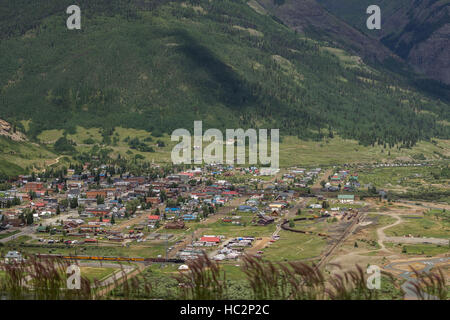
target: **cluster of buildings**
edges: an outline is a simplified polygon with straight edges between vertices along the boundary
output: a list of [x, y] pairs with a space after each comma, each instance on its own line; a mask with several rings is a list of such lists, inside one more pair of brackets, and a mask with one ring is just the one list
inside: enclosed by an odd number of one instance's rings
[[240, 257], [244, 253], [244, 249], [252, 247], [253, 243], [255, 239], [254, 237], [237, 237], [231, 239], [224, 244], [222, 248], [217, 251], [217, 253], [212, 258], [217, 261], [228, 260], [235, 260]]
[[313, 184], [313, 183], [319, 174], [321, 173], [322, 169], [320, 168], [311, 169], [309, 170], [301, 168], [291, 168], [288, 173], [284, 174], [283, 177], [283, 181], [288, 182], [293, 182], [294, 187], [301, 188], [305, 188]]

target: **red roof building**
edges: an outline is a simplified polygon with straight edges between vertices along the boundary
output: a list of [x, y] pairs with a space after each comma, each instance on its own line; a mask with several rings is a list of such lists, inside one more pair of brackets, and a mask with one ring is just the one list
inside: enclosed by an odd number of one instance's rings
[[86, 213], [88, 214], [97, 215], [104, 215], [102, 216], [109, 214], [109, 210], [103, 209], [86, 209]]
[[194, 173], [184, 172], [177, 174], [180, 175], [187, 176], [191, 178], [194, 176]]
[[44, 184], [40, 182], [28, 182], [23, 188], [24, 191], [27, 192], [37, 192], [43, 190], [44, 186]]
[[218, 243], [220, 242], [220, 238], [218, 237], [201, 237], [200, 241], [205, 242], [211, 242]]
[[235, 196], [239, 195], [239, 193], [235, 191], [225, 191], [221, 193], [223, 194], [221, 195]]
[[146, 202], [146, 203], [159, 204], [160, 202], [160, 198], [158, 197], [147, 197], [145, 198]]

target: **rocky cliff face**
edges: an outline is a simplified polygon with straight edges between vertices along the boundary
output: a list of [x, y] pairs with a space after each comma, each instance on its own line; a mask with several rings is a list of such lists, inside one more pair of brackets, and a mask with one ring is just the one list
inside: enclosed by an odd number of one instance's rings
[[381, 0], [377, 1], [382, 13], [382, 29], [376, 32], [368, 31], [365, 27], [365, 8], [374, 1], [371, 0], [316, 0], [333, 14], [343, 19], [348, 23], [370, 36], [379, 40], [393, 52], [408, 62], [415, 71], [433, 79], [450, 84], [450, 65], [449, 61], [450, 43], [450, 0]]
[[450, 23], [449, 23], [436, 30], [429, 38], [413, 47], [408, 56], [408, 61], [414, 68], [417, 72], [425, 74], [428, 77], [450, 84]]
[[14, 129], [12, 125], [4, 120], [0, 119], [0, 136], [5, 136], [15, 141], [25, 141], [26, 139], [24, 134]]
[[336, 46], [340, 46], [362, 57], [366, 60], [375, 61], [382, 61], [389, 57], [397, 58], [394, 54], [376, 39], [370, 37], [330, 13], [321, 5], [314, 0], [257, 0], [262, 6], [273, 14], [285, 24], [290, 27], [301, 33], [314, 33], [314, 35], [330, 41]]

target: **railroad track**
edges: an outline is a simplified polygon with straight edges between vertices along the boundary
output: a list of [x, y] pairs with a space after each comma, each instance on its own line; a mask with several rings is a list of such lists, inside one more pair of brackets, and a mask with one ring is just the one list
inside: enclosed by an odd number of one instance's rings
[[184, 263], [184, 260], [180, 259], [170, 258], [169, 259], [163, 258], [152, 258], [130, 257], [125, 257], [103, 256], [94, 256], [72, 255], [45, 254], [36, 254], [35, 256], [38, 258], [49, 258], [69, 260], [80, 260], [87, 261], [85, 260], [100, 261], [112, 261], [127, 262], [150, 263]]
[[327, 252], [322, 255], [322, 257], [315, 267], [316, 269], [317, 270], [328, 261], [328, 260], [331, 256], [334, 250], [340, 246], [346, 239], [349, 235], [353, 233], [355, 225], [360, 221], [362, 221], [365, 217], [365, 213], [363, 213], [359, 216], [355, 217], [350, 225], [344, 232], [335, 244], [332, 245], [327, 251]]

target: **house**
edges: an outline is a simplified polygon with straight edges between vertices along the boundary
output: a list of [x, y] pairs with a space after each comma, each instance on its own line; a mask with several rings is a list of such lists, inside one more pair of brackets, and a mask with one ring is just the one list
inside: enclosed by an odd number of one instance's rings
[[166, 207], [165, 210], [166, 213], [175, 213], [180, 212], [181, 209], [177, 207], [173, 207], [173, 208]]
[[97, 207], [98, 208], [89, 208], [85, 210], [85, 213], [90, 216], [104, 216], [109, 214], [110, 212], [110, 210], [105, 208], [101, 208]]
[[70, 189], [67, 193], [67, 197], [69, 200], [75, 198], [79, 198], [80, 194], [80, 190], [78, 189]]
[[149, 215], [148, 218], [148, 222], [149, 224], [153, 224], [153, 225], [160, 221], [160, 216], [158, 215]]
[[93, 199], [83, 198], [78, 198], [77, 201], [78, 205], [86, 207], [95, 205], [97, 202], [97, 201], [94, 197]]
[[236, 191], [224, 191], [223, 193], [222, 191], [222, 196], [227, 197], [239, 196], [238, 195], [240, 194]]
[[342, 203], [353, 203], [354, 201], [354, 195], [338, 195], [338, 200]]
[[42, 182], [28, 182], [23, 188], [24, 191], [27, 192], [36, 192], [43, 191], [44, 185]]
[[197, 219], [197, 215], [195, 214], [196, 215], [192, 214], [186, 214], [182, 216], [183, 220], [188, 221], [193, 221]]
[[333, 174], [335, 175], [331, 176], [330, 180], [334, 182], [340, 182], [341, 179], [339, 175], [337, 174]]
[[204, 236], [202, 237], [201, 237], [200, 241], [203, 242], [209, 243], [213, 243], [217, 244], [220, 243], [220, 238], [218, 237], [208, 236]]
[[5, 256], [5, 263], [8, 263], [19, 262], [23, 261], [23, 258], [21, 254], [17, 251], [9, 251]]
[[269, 203], [269, 208], [273, 210], [280, 210], [285, 208], [286, 206], [286, 204], [284, 203], [271, 203], [270, 205]]
[[238, 206], [237, 210], [239, 211], [246, 212], [253, 212], [257, 211], [257, 208], [255, 207], [243, 205], [239, 205], [241, 206]]
[[47, 232], [47, 228], [44, 226], [40, 226], [35, 230], [38, 232], [45, 232], [43, 233]]
[[161, 203], [159, 202], [161, 202], [159, 197], [147, 197], [145, 198], [146, 202], [147, 203], [151, 203], [153, 205], [157, 205]]
[[267, 225], [274, 222], [274, 218], [270, 216], [262, 216], [258, 219], [257, 224], [262, 226]]
[[182, 221], [175, 221], [177, 222], [166, 223], [164, 227], [164, 228], [169, 229], [184, 229], [185, 225], [186, 224]]
[[246, 201], [247, 205], [252, 206], [257, 206], [259, 203], [260, 202], [256, 199], [250, 199]]
[[105, 190], [91, 190], [86, 192], [86, 197], [90, 199], [91, 199], [99, 197], [106, 198], [107, 196], [107, 191]]

